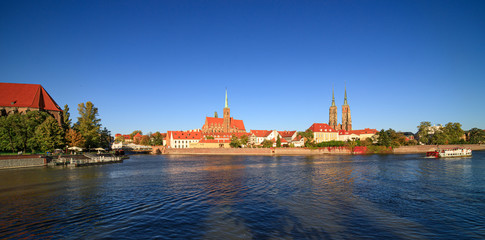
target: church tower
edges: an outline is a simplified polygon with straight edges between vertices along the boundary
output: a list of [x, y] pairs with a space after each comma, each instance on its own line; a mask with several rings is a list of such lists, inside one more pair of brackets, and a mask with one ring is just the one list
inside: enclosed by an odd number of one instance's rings
[[342, 129], [348, 131], [352, 130], [352, 125], [350, 109], [348, 104], [347, 99], [346, 88], [345, 90], [345, 94], [344, 103], [342, 106]]
[[332, 92], [332, 102], [331, 106], [329, 110], [329, 124], [328, 124], [331, 128], [336, 129], [337, 129], [338, 119], [337, 112], [337, 108], [335, 104], [334, 91], [333, 89]]
[[230, 132], [230, 125], [231, 121], [230, 116], [230, 108], [228, 106], [228, 99], [227, 94], [227, 90], [226, 88], [225, 101], [225, 106], [223, 110], [223, 132]]

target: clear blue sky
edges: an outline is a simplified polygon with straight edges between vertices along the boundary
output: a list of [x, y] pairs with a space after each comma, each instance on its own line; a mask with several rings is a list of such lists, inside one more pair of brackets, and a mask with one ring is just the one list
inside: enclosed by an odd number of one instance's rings
[[315, 122], [327, 122], [333, 85], [340, 119], [345, 83], [351, 111], [354, 129], [369, 128], [415, 131], [421, 120], [435, 123], [460, 122], [466, 130], [474, 127], [485, 128], [484, 94], [485, 78], [485, 1], [214, 1], [0, 1], [0, 82], [41, 83], [61, 107], [68, 103], [74, 122], [77, 116], [77, 104], [91, 100], [98, 109], [102, 124], [114, 133], [128, 133], [137, 129], [147, 132], [201, 128], [206, 116], [212, 116], [216, 110], [221, 117], [224, 104], [224, 91], [227, 86], [232, 117], [243, 120], [247, 129], [303, 130]]

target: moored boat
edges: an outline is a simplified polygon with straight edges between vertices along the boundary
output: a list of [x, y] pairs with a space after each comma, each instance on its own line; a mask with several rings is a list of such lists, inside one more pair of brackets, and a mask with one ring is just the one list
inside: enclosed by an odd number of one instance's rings
[[437, 150], [429, 152], [426, 153], [426, 157], [429, 158], [443, 158], [462, 157], [467, 157], [472, 156], [472, 150], [468, 148], [462, 148], [444, 149], [440, 149], [438, 148]]

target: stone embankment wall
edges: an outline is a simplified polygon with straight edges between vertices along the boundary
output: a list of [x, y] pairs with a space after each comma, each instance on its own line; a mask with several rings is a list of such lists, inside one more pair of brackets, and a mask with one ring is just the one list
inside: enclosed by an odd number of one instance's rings
[[39, 155], [32, 155], [28, 156], [0, 156], [0, 169], [11, 168], [31, 167], [44, 166], [46, 163], [46, 158], [42, 157]]
[[[437, 145], [419, 145], [415, 146], [404, 146], [397, 148], [396, 148], [392, 151], [397, 154], [421, 153], [425, 153], [429, 151], [433, 151], [437, 149]], [[485, 150], [485, 144], [466, 144], [462, 145], [439, 145], [440, 150], [441, 149], [458, 148], [469, 148], [473, 150]]]
[[[330, 147], [328, 148], [313, 149], [299, 148], [218, 148], [214, 149], [204, 148], [192, 148], [182, 149], [170, 148], [164, 149], [158, 152], [158, 153], [169, 154], [183, 154], [206, 155], [310, 155], [333, 154], [351, 154], [351, 152], [348, 148], [342, 147]], [[157, 153], [157, 151], [156, 150], [151, 153]]]
[[[297, 148], [218, 148], [214, 149], [200, 148], [196, 149], [192, 148], [185, 149], [167, 148], [163, 146], [154, 146], [153, 149], [152, 154], [172, 154], [217, 155], [310, 155], [333, 154], [352, 154], [349, 148], [343, 147], [329, 147], [317, 149]], [[438, 147], [435, 145], [419, 145], [415, 146], [404, 146], [393, 149], [393, 153], [398, 154], [427, 153], [426, 152], [435, 150]], [[485, 150], [485, 144], [466, 144], [464, 145], [439, 145], [441, 149], [462, 147], [469, 148], [475, 151], [478, 150]], [[354, 154], [365, 154], [366, 150], [364, 146], [362, 149], [355, 149]]]

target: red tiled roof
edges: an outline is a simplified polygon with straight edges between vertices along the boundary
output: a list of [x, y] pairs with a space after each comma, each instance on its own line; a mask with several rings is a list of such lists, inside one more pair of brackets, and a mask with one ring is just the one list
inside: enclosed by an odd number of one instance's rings
[[337, 131], [330, 127], [328, 124], [324, 123], [314, 123], [309, 129], [313, 131], [314, 132], [337, 132]]
[[[206, 117], [206, 121], [205, 126], [206, 124], [208, 128], [209, 127], [213, 125], [221, 125], [222, 127], [223, 121], [224, 119], [222, 118]], [[245, 127], [243, 121], [244, 120], [238, 120], [231, 117], [230, 119], [231, 121], [231, 128], [235, 128], [236, 129], [245, 131]]]
[[359, 130], [353, 130], [349, 131], [343, 130], [339, 130], [339, 135], [349, 135], [353, 134], [357, 135], [366, 134], [376, 134], [378, 131], [376, 129], [372, 129], [366, 128], [365, 129]]
[[245, 132], [235, 132], [231, 133], [223, 132], [215, 132], [213, 133], [202, 133], [203, 136], [207, 136], [222, 137], [229, 137], [229, 138], [233, 136], [234, 134], [236, 137], [240, 137], [244, 135], [249, 136], [252, 134]]
[[141, 138], [142, 136], [139, 132], [135, 135], [134, 136], [133, 138]]
[[[287, 142], [284, 138], [280, 138], [281, 143], [287, 143]], [[272, 141], [275, 142], [278, 140], [275, 138], [273, 138]]]
[[352, 134], [348, 131], [344, 130], [338, 130], [339, 135], [349, 135]]
[[60, 107], [57, 104], [47, 92], [40, 84], [29, 84], [7, 83], [0, 83], [0, 106], [9, 107], [27, 107], [40, 109], [47, 110], [58, 111], [62, 111]]
[[360, 130], [353, 130], [350, 132], [357, 135], [366, 134], [376, 134], [378, 131], [376, 129], [372, 129], [367, 128]]
[[170, 131], [166, 134], [170, 137], [173, 137], [173, 139], [202, 139], [202, 135], [201, 132], [192, 132], [174, 131]]
[[[166, 135], [166, 133], [157, 133], [159, 134], [163, 137], [167, 136]], [[158, 134], [156, 133], [152, 133], [151, 136], [155, 136]]]
[[257, 137], [266, 137], [273, 132], [270, 130], [250, 130], [250, 133], [254, 134]]
[[114, 135], [116, 136], [114, 137], [119, 137], [123, 135], [119, 133]]
[[203, 139], [198, 142], [200, 143], [229, 143], [232, 141], [228, 140], [221, 140], [207, 139]]
[[128, 133], [128, 135], [123, 135], [124, 139], [126, 140], [127, 139], [131, 139], [131, 137]]
[[281, 136], [281, 137], [285, 138], [286, 137], [291, 137], [297, 132], [295, 131], [278, 131], [278, 132]]
[[239, 120], [231, 118], [231, 126], [232, 128], [236, 128], [236, 129], [245, 131], [245, 127], [243, 121], [244, 120]]

